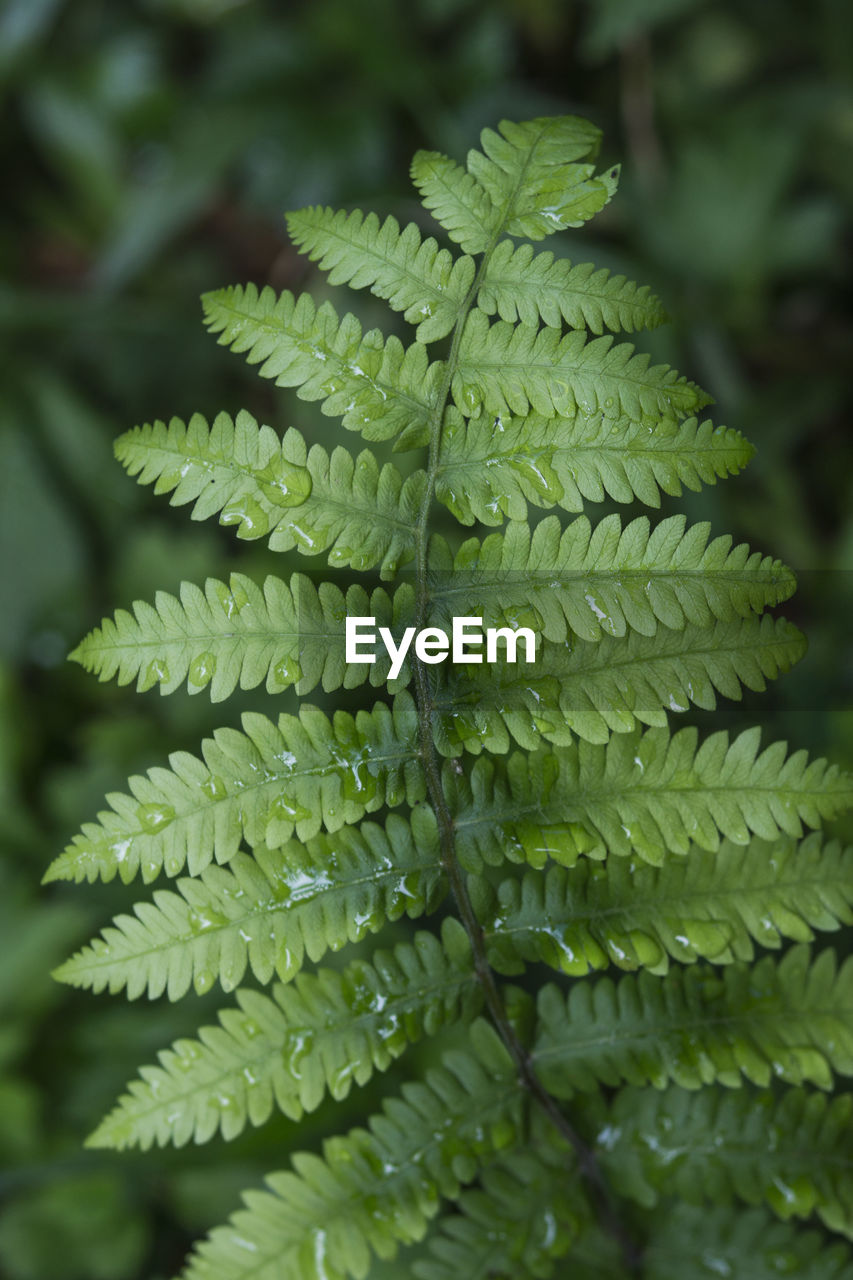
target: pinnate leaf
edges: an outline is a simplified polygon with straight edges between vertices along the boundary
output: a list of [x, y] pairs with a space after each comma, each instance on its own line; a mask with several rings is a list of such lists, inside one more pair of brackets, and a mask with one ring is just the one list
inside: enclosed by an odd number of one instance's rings
[[178, 751], [170, 757], [171, 769], [157, 768], [129, 780], [130, 794], [109, 794], [110, 809], [99, 814], [97, 823], [88, 823], [49, 869], [45, 879], [110, 880], [117, 875], [127, 883], [139, 872], [149, 882], [162, 871], [177, 876], [185, 866], [195, 876], [213, 860], [227, 863], [242, 843], [282, 845], [294, 834], [305, 840], [325, 825], [330, 832], [384, 806], [418, 802], [425, 794], [423, 775], [416, 762], [417, 720], [412, 698], [405, 692], [398, 694], [392, 709], [381, 702], [355, 716], [338, 710], [331, 720], [315, 706], [303, 705], [298, 716], [282, 714], [276, 723], [254, 712], [243, 715], [243, 732], [222, 728], [202, 744], [202, 758]]
[[347, 283], [354, 288], [369, 287], [372, 293], [388, 301], [395, 310], [403, 311], [405, 320], [417, 326], [417, 340], [427, 343], [446, 336], [453, 327], [475, 275], [475, 262], [468, 256], [455, 259], [447, 249], [440, 249], [433, 237], [423, 239], [417, 225], [410, 223], [402, 229], [392, 215], [381, 222], [375, 213], [333, 211], [328, 208], [314, 207], [287, 214], [288, 231], [299, 248], [328, 272], [331, 285]]
[[55, 975], [74, 986], [126, 991], [131, 1000], [147, 992], [152, 998], [166, 992], [174, 1001], [192, 988], [200, 995], [219, 982], [227, 992], [239, 985], [249, 968], [258, 981], [289, 980], [302, 966], [305, 956], [316, 962], [330, 949], [336, 950], [408, 912], [412, 919], [435, 907], [445, 890], [432, 811], [422, 808], [414, 815], [411, 825], [391, 814], [384, 829], [373, 823], [284, 844], [279, 850], [257, 845], [252, 855], [236, 853], [226, 868], [208, 865], [199, 877], [179, 879], [176, 890], [156, 890], [152, 902], [137, 904], [134, 915], [120, 915], [102, 934], [61, 966]]
[[237, 992], [238, 1007], [220, 1011], [218, 1026], [203, 1027], [197, 1040], [181, 1040], [160, 1055], [159, 1066], [145, 1067], [89, 1141], [89, 1146], [124, 1147], [206, 1142], [219, 1130], [227, 1140], [236, 1136], [248, 1125], [265, 1124], [276, 1107], [296, 1122], [319, 1105], [328, 1091], [336, 1101], [346, 1097], [353, 1085], [363, 1086], [377, 1070], [384, 1071], [414, 1042], [461, 1018], [471, 1020], [481, 1001], [466, 934], [459, 923], [450, 918], [444, 921], [441, 940], [424, 930], [390, 951], [375, 952], [370, 962], [354, 961], [341, 972], [322, 968], [316, 975], [299, 974], [291, 985], [273, 987], [270, 997], [248, 989]]
[[575, 977], [613, 965], [626, 970], [645, 968], [658, 975], [668, 972], [671, 960], [690, 965], [700, 957], [718, 964], [752, 960], [756, 946], [779, 949], [784, 939], [809, 942], [817, 930], [833, 931], [853, 921], [853, 850], [834, 841], [824, 844], [817, 832], [798, 842], [786, 836], [771, 842], [755, 839], [742, 847], [725, 840], [715, 852], [694, 847], [686, 858], [670, 858], [656, 868], [616, 858], [601, 863], [583, 860], [570, 870], [552, 865], [544, 877], [533, 872], [503, 881], [496, 889], [481, 877], [471, 880], [471, 893], [486, 939], [491, 964], [502, 974], [522, 973], [525, 960], [540, 961]]
[[246, 539], [268, 538], [271, 549], [282, 552], [295, 548], [307, 556], [327, 551], [331, 566], [367, 569], [379, 564], [386, 577], [414, 556], [413, 520], [422, 500], [426, 473], [418, 470], [405, 479], [390, 462], [381, 467], [367, 449], [355, 458], [340, 445], [330, 453], [316, 443], [309, 450], [301, 433], [290, 427], [281, 440], [269, 426], [259, 426], [251, 415], [242, 410], [234, 421], [226, 414], [219, 414], [211, 426], [198, 414], [186, 425], [178, 419], [135, 428], [118, 439], [115, 453], [139, 483], [155, 483], [155, 493], [171, 493], [172, 506], [193, 502], [192, 519], [203, 520], [218, 512], [220, 523], [236, 526], [237, 536]]
[[717, 621], [728, 622], [784, 601], [795, 591], [795, 576], [783, 563], [740, 544], [734, 547], [728, 534], [709, 540], [710, 526], [705, 521], [688, 527], [683, 515], [668, 517], [652, 529], [646, 516], [624, 525], [615, 513], [594, 526], [582, 515], [563, 530], [557, 516], [545, 517], [532, 532], [525, 522], [512, 522], [504, 532], [466, 540], [453, 557], [444, 543], [433, 543], [433, 622], [446, 627], [463, 606], [466, 614], [483, 617], [484, 626], [528, 626], [549, 641], [564, 642], [572, 633], [590, 642], [605, 636], [622, 637], [630, 629], [652, 637], [661, 626], [679, 631], [689, 624], [707, 628]]
[[580, 414], [556, 421], [534, 414], [515, 419], [501, 416], [465, 419], [452, 407], [446, 416], [435, 496], [466, 526], [476, 521], [492, 526], [527, 517], [527, 503], [540, 508], [558, 507], [577, 514], [589, 502], [638, 500], [651, 507], [660, 507], [661, 492], [678, 497], [684, 488], [696, 491], [722, 477], [738, 473], [749, 461], [755, 450], [737, 431], [692, 419], [658, 424], [651, 432], [643, 423]]
[[405, 349], [394, 335], [386, 339], [377, 329], [364, 334], [360, 322], [350, 313], [340, 320], [330, 302], [317, 306], [310, 295], [275, 294], [269, 287], [259, 292], [251, 283], [206, 294], [203, 299], [207, 327], [236, 352], [246, 354], [249, 363], [260, 365], [260, 375], [274, 380], [277, 386], [295, 387], [300, 399], [320, 401], [324, 414], [339, 415], [345, 428], [361, 432], [367, 440], [389, 440], [406, 428], [421, 427], [423, 443], [427, 437], [429, 414], [441, 374], [441, 363], [429, 364], [424, 345], [416, 343]]
[[[227, 584], [210, 578], [203, 589], [183, 582], [178, 598], [158, 591], [153, 605], [136, 601], [131, 612], [120, 610], [91, 632], [69, 656], [104, 681], [115, 677], [121, 685], [136, 679], [139, 693], [157, 685], [163, 695], [177, 690], [185, 679], [191, 695], [207, 689], [213, 702], [227, 698], [237, 686], [247, 690], [265, 682], [267, 693], [274, 694], [293, 686], [301, 696], [321, 684], [325, 691], [355, 687], [369, 679], [374, 686], [387, 682], [390, 659], [381, 649], [374, 664], [345, 662], [345, 616], [373, 616], [397, 635], [414, 614], [413, 590], [405, 584], [392, 597], [381, 587], [369, 594], [355, 583], [344, 592], [328, 581], [317, 587], [304, 574], [294, 574], [288, 583], [269, 575], [261, 587], [242, 574], [233, 573]], [[406, 683], [408, 670], [404, 669], [397, 683]]]

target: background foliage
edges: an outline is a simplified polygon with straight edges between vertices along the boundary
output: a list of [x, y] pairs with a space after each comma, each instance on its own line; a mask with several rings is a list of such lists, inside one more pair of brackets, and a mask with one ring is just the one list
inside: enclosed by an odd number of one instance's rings
[[[206, 1001], [128, 1006], [119, 999], [82, 997], [52, 984], [47, 970], [124, 903], [110, 885], [81, 896], [37, 888], [44, 867], [111, 788], [222, 722], [222, 708], [180, 693], [167, 700], [97, 683], [63, 661], [80, 636], [116, 606], [238, 567], [258, 578], [270, 567], [263, 551], [236, 548], [226, 530], [194, 525], [133, 485], [112, 458], [112, 439], [136, 421], [244, 406], [279, 428], [294, 424], [327, 444], [333, 427], [313, 406], [274, 392], [202, 331], [197, 295], [237, 279], [300, 289], [309, 269], [288, 244], [281, 212], [310, 203], [368, 207], [407, 220], [415, 201], [402, 176], [418, 146], [460, 153], [497, 119], [576, 111], [604, 128], [604, 162], [623, 160], [621, 193], [584, 239], [583, 257], [653, 285], [674, 320], [643, 345], [716, 393], [715, 419], [742, 429], [760, 450], [744, 477], [678, 501], [690, 518], [707, 518], [800, 569], [801, 591], [785, 612], [809, 634], [811, 651], [798, 670], [758, 698], [714, 713], [714, 727], [770, 720], [775, 734], [853, 765], [853, 658], [845, 624], [853, 604], [853, 476], [845, 377], [853, 352], [849, 210], [853, 199], [853, 11], [846, 1], [680, 0], [499, 0], [319, 0], [283, 5], [270, 0], [7, 0], [0, 8], [0, 137], [6, 178], [0, 244], [0, 544], [4, 573], [0, 633], [0, 938], [0, 1270], [14, 1280], [155, 1280], [176, 1270], [190, 1239], [231, 1211], [239, 1190], [285, 1160], [292, 1128], [283, 1118], [202, 1159], [193, 1148], [144, 1156], [82, 1151], [80, 1143], [141, 1060], [211, 1017]], [[357, 1122], [394, 1079], [336, 1105], [335, 1128]], [[322, 1107], [301, 1128], [301, 1148], [328, 1131]], [[364, 297], [360, 314], [370, 324], [384, 307]], [[232, 717], [258, 700], [246, 695], [227, 704]]]

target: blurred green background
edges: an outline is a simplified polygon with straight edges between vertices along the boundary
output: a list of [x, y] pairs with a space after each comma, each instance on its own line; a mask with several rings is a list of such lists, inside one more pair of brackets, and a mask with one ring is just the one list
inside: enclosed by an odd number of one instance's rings
[[[205, 289], [249, 279], [300, 290], [315, 279], [285, 240], [282, 210], [314, 202], [419, 216], [407, 178], [409, 156], [421, 145], [462, 156], [486, 123], [570, 111], [590, 117], [605, 130], [603, 161], [624, 160], [621, 194], [591, 228], [565, 236], [560, 251], [622, 271], [660, 290], [674, 320], [640, 343], [714, 392], [714, 419], [744, 429], [760, 450], [745, 476], [672, 505], [784, 558], [801, 572], [801, 592], [785, 612], [808, 631], [812, 649], [801, 667], [767, 695], [709, 718], [720, 726], [758, 718], [792, 741], [853, 765], [853, 659], [847, 626], [853, 607], [853, 460], [847, 384], [853, 361], [850, 210], [853, 203], [853, 9], [848, 0], [592, 0], [311, 0], [7, 0], [0, 4], [0, 131], [4, 186], [0, 249], [0, 545], [3, 568], [0, 649], [0, 1274], [15, 1280], [151, 1280], [174, 1273], [191, 1239], [231, 1210], [241, 1189], [284, 1161], [293, 1138], [283, 1121], [226, 1148], [116, 1157], [82, 1150], [81, 1142], [139, 1064], [228, 999], [142, 1004], [70, 994], [50, 981], [49, 968], [134, 897], [121, 888], [39, 889], [42, 871], [82, 821], [95, 815], [105, 792], [221, 723], [235, 723], [246, 698], [216, 708], [180, 693], [167, 700], [99, 684], [64, 659], [81, 635], [114, 608], [236, 566], [263, 574], [271, 557], [139, 490], [112, 460], [112, 438], [137, 421], [247, 406], [272, 424], [331, 428], [311, 407], [271, 388], [203, 333], [197, 296]], [[308, 1120], [298, 1145], [358, 1121], [389, 1083]], [[373, 298], [345, 302], [371, 323], [393, 323]]]

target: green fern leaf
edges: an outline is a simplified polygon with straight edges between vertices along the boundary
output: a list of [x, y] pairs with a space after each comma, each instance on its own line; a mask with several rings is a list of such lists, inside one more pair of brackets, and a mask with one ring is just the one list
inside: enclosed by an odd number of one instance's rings
[[452, 378], [452, 395], [457, 408], [467, 416], [515, 414], [524, 415], [531, 410], [549, 416], [573, 417], [578, 411], [590, 415], [600, 411], [610, 420], [622, 414], [636, 420], [686, 417], [710, 403], [710, 399], [700, 388], [666, 365], [650, 366], [647, 354], [635, 354], [631, 343], [614, 344], [611, 336], [588, 339], [583, 331], [573, 331], [563, 336], [555, 329], [497, 321], [491, 324], [484, 313], [476, 309], [468, 317], [460, 344], [458, 362]]
[[114, 992], [125, 988], [131, 1000], [147, 992], [151, 999], [165, 992], [175, 1001], [192, 988], [201, 995], [218, 981], [227, 992], [241, 983], [248, 967], [259, 981], [288, 980], [302, 967], [305, 955], [315, 962], [326, 953], [378, 930], [386, 920], [408, 914], [412, 919], [434, 908], [444, 892], [435, 823], [430, 809], [416, 809], [411, 825], [391, 814], [384, 829], [371, 822], [272, 850], [259, 845], [251, 855], [236, 853], [226, 868], [208, 866], [198, 878], [179, 879], [176, 891], [156, 890], [152, 902], [137, 904], [134, 916], [123, 915], [56, 971], [55, 977], [74, 986]]
[[[338, 284], [370, 289], [417, 328], [409, 347], [325, 303], [246, 285], [204, 297], [207, 327], [268, 378], [393, 451], [426, 447], [421, 470], [279, 434], [246, 414], [138, 427], [118, 441], [118, 457], [142, 483], [276, 551], [323, 555], [334, 570], [375, 571], [395, 588], [236, 574], [119, 610], [83, 639], [72, 657], [104, 680], [226, 697], [237, 688], [332, 693], [386, 681], [391, 657], [347, 662], [348, 619], [371, 618], [412, 649], [383, 702], [366, 695], [272, 720], [255, 713], [129, 783], [49, 868], [46, 880], [180, 877], [115, 919], [56, 972], [67, 984], [136, 997], [237, 990], [234, 1006], [144, 1069], [89, 1141], [99, 1147], [230, 1139], [282, 1112], [292, 1122], [390, 1067], [412, 1042], [443, 1033], [465, 1046], [430, 1073], [437, 1049], [425, 1044], [415, 1080], [363, 1128], [297, 1157], [193, 1254], [184, 1280], [359, 1280], [415, 1274], [421, 1280], [551, 1277], [562, 1264], [578, 1280], [670, 1280], [698, 1270], [754, 1276], [810, 1267], [814, 1280], [843, 1280], [851, 1259], [729, 1207], [736, 1197], [788, 1217], [812, 1214], [853, 1238], [853, 1163], [847, 1157], [853, 1101], [806, 1091], [853, 1072], [853, 961], [807, 950], [815, 932], [853, 923], [853, 851], [803, 833], [853, 806], [853, 778], [780, 742], [762, 749], [758, 729], [737, 735], [669, 729], [669, 717], [762, 688], [803, 654], [804, 638], [787, 622], [760, 615], [792, 594], [795, 577], [782, 563], [679, 518], [588, 521], [586, 502], [660, 502], [741, 470], [753, 452], [738, 432], [697, 419], [705, 391], [611, 335], [659, 324], [661, 301], [626, 278], [522, 244], [589, 220], [615, 193], [619, 167], [595, 173], [600, 131], [570, 116], [500, 124], [460, 166], [439, 153], [419, 152], [411, 171], [422, 200], [463, 253], [389, 217], [315, 207], [288, 215], [293, 241]], [[430, 631], [477, 617], [483, 627], [531, 628], [536, 661], [498, 649], [441, 667]], [[388, 923], [435, 912], [451, 889], [452, 911], [434, 933], [398, 925], [396, 949], [300, 972]], [[436, 500], [462, 524], [504, 528], [466, 541], [435, 524]], [[528, 965], [542, 962], [577, 981], [542, 986]], [[439, 1216], [432, 1242], [392, 1267], [400, 1245], [415, 1245]], [[779, 1079], [797, 1086], [782, 1098], [755, 1091]], [[427, 344], [446, 339], [444, 358], [431, 361]], [[568, 511], [532, 521], [527, 508]]]
[[[411, 1272], [420, 1280], [485, 1280], [492, 1277], [548, 1277], [555, 1275], [554, 1260], [568, 1256], [567, 1272], [573, 1280], [628, 1280], [630, 1276], [613, 1237], [588, 1218], [578, 1197], [567, 1195], [564, 1151], [555, 1151], [553, 1142], [540, 1142], [534, 1150], [522, 1149], [509, 1158], [500, 1159], [483, 1173], [483, 1189], [463, 1190], [458, 1203], [459, 1215], [445, 1216], [429, 1240], [430, 1260], [416, 1261]], [[696, 1275], [697, 1261], [707, 1275], [747, 1277], [751, 1280], [777, 1280], [781, 1274], [801, 1275], [809, 1280], [853, 1280], [852, 1252], [840, 1242], [829, 1245], [821, 1233], [797, 1229], [772, 1217], [766, 1210], [665, 1202], [644, 1217], [643, 1280], [679, 1280]]]
[[455, 259], [447, 249], [440, 249], [433, 237], [423, 240], [417, 225], [410, 223], [402, 230], [393, 215], [381, 223], [376, 214], [350, 213], [317, 207], [287, 214], [287, 227], [295, 244], [329, 274], [331, 285], [347, 283], [353, 288], [370, 287], [372, 293], [384, 299], [409, 322], [417, 326], [417, 340], [428, 344], [451, 332], [474, 278], [475, 262], [468, 256]]
[[645, 732], [617, 734], [605, 746], [581, 741], [571, 747], [511, 756], [504, 762], [483, 755], [474, 764], [469, 778], [460, 775], [456, 761], [447, 764], [444, 779], [464, 866], [472, 870], [508, 859], [542, 867], [548, 857], [570, 867], [581, 854], [598, 860], [610, 855], [639, 857], [657, 867], [670, 855], [686, 855], [693, 845], [715, 852], [722, 836], [745, 846], [754, 834], [766, 840], [803, 835], [803, 823], [813, 827], [853, 806], [853, 778], [821, 759], [810, 761], [803, 750], [786, 757], [786, 743], [776, 742], [759, 754], [760, 730], [746, 730], [730, 743], [726, 732], [712, 734], [699, 744], [696, 728], [683, 728], [672, 736], [664, 729], [653, 728]]
[[571, 1275], [575, 1280], [573, 1244], [587, 1215], [581, 1195], [567, 1182], [565, 1153], [541, 1142], [534, 1149], [522, 1147], [485, 1168], [479, 1188], [463, 1191], [458, 1202], [458, 1214], [444, 1216], [428, 1242], [430, 1259], [416, 1261], [411, 1272], [419, 1280], [487, 1280], [494, 1277], [547, 1277], [553, 1274], [554, 1261], [571, 1252]]
[[586, 121], [569, 116], [514, 124], [506, 121], [500, 123], [500, 134], [485, 129], [481, 135], [484, 152], [469, 151], [467, 171], [439, 152], [416, 152], [410, 171], [423, 203], [465, 253], [478, 253], [490, 248], [502, 233], [538, 240], [554, 231], [582, 224], [602, 208], [613, 195], [618, 179], [618, 167], [595, 177], [592, 165], [575, 163], [597, 156], [601, 133]]
[[494, 207], [502, 211], [501, 229], [512, 235], [538, 240], [558, 230], [581, 225], [604, 207], [615, 192], [618, 179], [618, 167], [595, 177], [593, 164], [576, 163], [597, 156], [601, 138], [600, 131], [585, 120], [570, 115], [517, 123], [501, 121], [498, 132], [485, 128], [481, 134], [482, 151], [470, 150], [467, 159], [468, 171], [488, 194]]
[[110, 880], [117, 874], [127, 883], [139, 870], [147, 883], [162, 871], [177, 876], [186, 864], [194, 876], [215, 858], [222, 864], [234, 856], [244, 836], [249, 844], [281, 845], [294, 834], [305, 840], [325, 825], [331, 832], [383, 806], [421, 801], [425, 793], [423, 776], [414, 759], [417, 747], [417, 719], [412, 699], [406, 692], [397, 695], [392, 709], [381, 703], [354, 716], [338, 710], [331, 721], [315, 707], [303, 706], [298, 717], [281, 715], [277, 724], [253, 712], [243, 716], [244, 733], [224, 728], [202, 743], [202, 759], [180, 751], [170, 757], [171, 770], [156, 768], [130, 779], [130, 794], [107, 796], [111, 809], [98, 815], [98, 823], [88, 823], [48, 870], [45, 879]]
[[367, 1129], [358, 1129], [324, 1143], [324, 1158], [304, 1153], [292, 1157], [293, 1172], [273, 1174], [267, 1179], [269, 1190], [246, 1193], [245, 1208], [235, 1213], [227, 1226], [215, 1229], [197, 1250], [184, 1275], [189, 1280], [246, 1280], [250, 1277], [283, 1280], [324, 1280], [331, 1276], [367, 1276], [372, 1251], [382, 1258], [393, 1258], [399, 1246], [422, 1238], [439, 1207], [440, 1197], [457, 1195], [461, 1184], [473, 1180], [481, 1163], [514, 1141], [520, 1128], [518, 1097], [508, 1059], [498, 1039], [483, 1025], [479, 1026], [479, 1054], [447, 1053], [442, 1067], [427, 1072], [425, 1081], [404, 1087], [402, 1099], [391, 1099]]
[[[233, 573], [227, 584], [208, 578], [204, 589], [183, 582], [179, 598], [158, 591], [153, 605], [136, 601], [132, 613], [120, 610], [91, 632], [69, 656], [103, 681], [116, 678], [121, 685], [136, 679], [138, 693], [158, 685], [162, 694], [172, 693], [186, 680], [188, 693], [195, 694], [207, 688], [214, 703], [228, 697], [237, 686], [247, 690], [264, 683], [270, 695], [293, 686], [301, 696], [321, 684], [325, 691], [354, 687], [368, 680], [375, 686], [388, 682], [390, 659], [380, 652], [374, 664], [345, 662], [345, 616], [373, 616], [397, 636], [415, 611], [412, 587], [402, 585], [392, 597], [381, 587], [369, 594], [355, 583], [345, 593], [331, 583], [314, 584], [302, 574], [292, 575], [289, 585], [276, 577], [266, 577], [262, 588], [242, 574]], [[394, 691], [406, 683], [410, 674], [406, 667], [391, 685]]]
[[487, 247], [499, 224], [499, 216], [485, 190], [464, 168], [438, 152], [418, 151], [414, 156], [411, 167], [411, 178], [421, 194], [422, 202], [446, 231], [451, 240], [459, 244], [466, 254], [479, 253]]
[[[824, 1234], [795, 1228], [792, 1224], [780, 1222], [763, 1208], [744, 1209], [740, 1206], [691, 1205], [665, 1200], [655, 1211], [644, 1215], [642, 1267], [643, 1280], [679, 1280], [696, 1275], [697, 1263], [708, 1276], [748, 1277], [752, 1280], [778, 1280], [781, 1275], [795, 1275], [807, 1280], [853, 1280], [852, 1252], [841, 1242], [829, 1244]], [[612, 1237], [595, 1224], [590, 1224], [571, 1248], [571, 1280], [631, 1280]], [[552, 1186], [550, 1197], [540, 1202], [539, 1214], [559, 1214], [562, 1208]]]
[[418, 931], [412, 943], [399, 944], [393, 952], [377, 951], [370, 962], [356, 961], [341, 972], [323, 968], [315, 975], [299, 974], [292, 985], [273, 987], [272, 998], [250, 990], [238, 991], [238, 1007], [219, 1012], [219, 1026], [202, 1028], [198, 1040], [181, 1040], [160, 1055], [160, 1065], [146, 1068], [91, 1137], [88, 1146], [117, 1148], [206, 1142], [220, 1130], [225, 1139], [235, 1138], [247, 1125], [265, 1124], [276, 1107], [294, 1121], [318, 1107], [328, 1091], [336, 1101], [345, 1098], [353, 1085], [363, 1086], [376, 1070], [384, 1071], [414, 1042], [459, 1019], [470, 1021], [480, 1008], [481, 992], [472, 965], [470, 947], [463, 927], [451, 918], [444, 920], [441, 942], [431, 933]]
[[527, 244], [516, 247], [507, 240], [499, 242], [489, 260], [477, 296], [477, 306], [488, 315], [498, 314], [501, 320], [512, 322], [519, 320], [528, 325], [545, 324], [559, 329], [564, 322], [574, 329], [587, 329], [599, 336], [606, 330], [631, 332], [658, 327], [668, 318], [662, 304], [650, 289], [587, 263], [575, 264], [548, 251], [537, 253]]
[[219, 414], [211, 427], [197, 414], [185, 425], [178, 419], [135, 428], [118, 439], [115, 454], [140, 484], [155, 482], [155, 493], [172, 492], [171, 505], [194, 503], [192, 519], [203, 520], [220, 511], [220, 524], [237, 525], [237, 536], [248, 540], [268, 536], [271, 549], [283, 552], [295, 548], [307, 556], [329, 551], [329, 564], [364, 569], [380, 564], [385, 577], [414, 556], [413, 521], [422, 499], [426, 473], [417, 471], [405, 480], [390, 462], [381, 467], [366, 449], [355, 459], [339, 445], [330, 455], [319, 444], [308, 449], [302, 435], [291, 427], [281, 440], [269, 427], [261, 426], [243, 410], [233, 422], [227, 414]]
[[742, 847], [725, 840], [716, 852], [693, 848], [685, 859], [668, 859], [658, 868], [613, 858], [602, 864], [582, 860], [568, 873], [563, 867], [552, 866], [544, 877], [529, 871], [522, 880], [506, 879], [495, 890], [482, 878], [471, 882], [471, 894], [484, 934], [492, 967], [504, 974], [516, 975], [524, 970], [524, 961], [540, 961], [576, 977], [611, 965], [630, 970], [642, 967], [659, 974], [668, 972], [671, 958], [686, 965], [701, 957], [719, 964], [751, 960], [756, 946], [778, 948], [785, 937], [804, 942], [813, 939], [813, 930], [834, 930], [853, 921], [853, 847], [843, 848], [836, 841], [824, 845], [816, 832], [798, 843], [786, 837], [772, 843], [756, 839]]
[[793, 1088], [781, 1096], [716, 1088], [692, 1092], [673, 1087], [663, 1091], [623, 1088], [598, 1127], [596, 1141], [601, 1167], [616, 1192], [652, 1208], [662, 1195], [676, 1195], [694, 1206], [710, 1200], [727, 1206], [736, 1198], [754, 1206], [766, 1203], [783, 1219], [816, 1215], [831, 1229], [853, 1238], [853, 1175], [849, 1139], [853, 1102], [851, 1094], [830, 1097]]
[[236, 352], [246, 354], [249, 363], [261, 365], [261, 376], [275, 379], [276, 385], [298, 388], [297, 394], [304, 400], [319, 400], [324, 414], [339, 415], [345, 428], [360, 431], [367, 440], [388, 440], [406, 428], [421, 427], [421, 443], [427, 438], [429, 414], [442, 372], [441, 362], [429, 364], [424, 345], [416, 343], [405, 350], [396, 337], [385, 338], [375, 329], [363, 336], [361, 323], [349, 313], [341, 321], [328, 301], [318, 308], [309, 294], [296, 298], [287, 291], [278, 297], [269, 288], [259, 291], [252, 284], [203, 295], [207, 327]]
[[[647, 1280], [682, 1280], [691, 1273], [699, 1257], [719, 1275], [748, 1276], [750, 1280], [777, 1280], [784, 1274], [801, 1276], [806, 1280], [853, 1280], [853, 1262], [850, 1250], [840, 1242], [830, 1245], [820, 1232], [796, 1230], [792, 1225], [775, 1220], [763, 1209], [740, 1210], [704, 1205], [700, 1207], [675, 1203], [665, 1205], [653, 1215], [649, 1242], [644, 1252], [644, 1274]], [[589, 1280], [584, 1272], [576, 1280]]]
[[557, 516], [545, 517], [532, 532], [524, 522], [511, 523], [504, 532], [467, 540], [452, 559], [445, 544], [437, 543], [433, 552], [433, 622], [445, 626], [464, 600], [465, 613], [483, 616], [484, 625], [529, 625], [549, 641], [564, 642], [571, 631], [584, 640], [598, 640], [602, 635], [621, 636], [630, 628], [650, 637], [660, 625], [679, 631], [689, 624], [708, 628], [715, 620], [728, 621], [785, 601], [795, 590], [795, 576], [786, 566], [741, 544], [733, 548], [729, 535], [708, 541], [710, 526], [704, 522], [687, 527], [683, 515], [668, 517], [651, 530], [646, 516], [637, 518], [624, 527], [615, 513], [593, 527], [583, 515], [562, 530]]
[[671, 1081], [690, 1090], [715, 1082], [737, 1088], [744, 1078], [766, 1088], [775, 1077], [792, 1084], [812, 1083], [831, 1090], [834, 1074], [853, 1075], [853, 960], [838, 971], [833, 951], [824, 951], [810, 964], [809, 948], [799, 945], [788, 952], [780, 962], [768, 955], [753, 966], [734, 964], [719, 973], [703, 965], [686, 970], [676, 986], [646, 972], [573, 985], [567, 997], [553, 984], [541, 988], [538, 998], [538, 1031], [531, 1055], [538, 1076], [554, 1096], [566, 1098], [579, 1091], [623, 1083], [663, 1088]]
[[544, 741], [567, 746], [575, 735], [594, 743], [607, 743], [612, 732], [627, 732], [641, 725], [666, 726], [667, 713], [693, 705], [714, 710], [718, 693], [739, 701], [742, 687], [758, 691], [766, 689], [766, 680], [789, 670], [805, 654], [805, 638], [790, 622], [768, 616], [745, 618], [707, 628], [688, 626], [682, 631], [659, 630], [652, 638], [633, 631], [624, 638], [605, 637], [600, 642], [578, 641], [571, 647], [541, 643], [535, 662], [493, 667], [463, 667], [450, 672], [432, 698], [435, 745], [444, 754], [458, 754], [458, 750], [503, 752], [509, 749], [511, 738], [522, 747], [535, 751]]
[[659, 426], [651, 433], [643, 423], [578, 414], [572, 419], [556, 421], [535, 414], [521, 419], [477, 417], [466, 420], [451, 408], [442, 437], [442, 450], [435, 495], [465, 526], [479, 522], [492, 526], [527, 517], [527, 504], [543, 508], [558, 506], [570, 512], [581, 512], [587, 502], [639, 500], [651, 507], [660, 507], [660, 491], [678, 497], [684, 487], [695, 491], [721, 477], [739, 472], [753, 456], [754, 449], [738, 432], [694, 419]]

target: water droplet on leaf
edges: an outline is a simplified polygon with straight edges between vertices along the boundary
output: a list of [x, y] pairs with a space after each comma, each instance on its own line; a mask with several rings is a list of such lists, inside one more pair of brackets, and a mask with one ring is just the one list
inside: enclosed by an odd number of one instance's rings
[[191, 662], [188, 674], [189, 684], [197, 688], [203, 688], [212, 680], [216, 667], [216, 657], [210, 652], [203, 652]]
[[299, 682], [302, 678], [303, 673], [300, 664], [294, 656], [287, 656], [275, 664], [272, 670], [273, 682], [284, 688], [288, 687]]
[[302, 505], [311, 494], [313, 483], [311, 476], [306, 468], [286, 468], [282, 473], [260, 481], [260, 488], [265, 497], [274, 505], [284, 508], [289, 508]]
[[224, 525], [238, 524], [237, 536], [241, 538], [250, 539], [264, 537], [270, 530], [270, 518], [257, 500], [248, 495], [243, 495], [229, 502], [220, 514], [220, 523]]
[[143, 683], [141, 687], [142, 691], [146, 691], [159, 683], [166, 683], [169, 679], [169, 670], [167, 662], [164, 658], [155, 658], [148, 664]]
[[213, 800], [219, 800], [225, 798], [227, 791], [224, 781], [219, 775], [212, 774], [200, 784], [200, 790], [208, 797]]
[[144, 831], [153, 834], [162, 830], [172, 822], [176, 816], [174, 808], [169, 805], [160, 803], [152, 803], [138, 806], [136, 816]]

